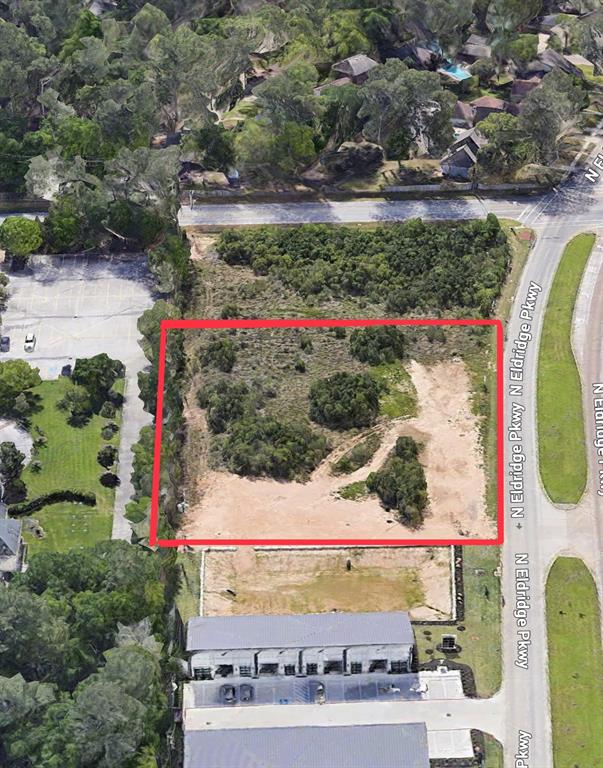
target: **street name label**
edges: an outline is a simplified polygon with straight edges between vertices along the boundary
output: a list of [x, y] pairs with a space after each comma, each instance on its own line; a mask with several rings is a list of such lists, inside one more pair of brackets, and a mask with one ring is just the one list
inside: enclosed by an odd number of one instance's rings
[[515, 756], [515, 762], [514, 764], [515, 768], [529, 768], [530, 746], [530, 742], [532, 738], [532, 734], [530, 732], [519, 730], [518, 733], [518, 741], [517, 750]]
[[600, 171], [603, 170], [603, 154], [598, 154], [594, 160], [591, 166], [586, 170], [585, 174], [585, 178], [592, 183], [596, 183], [601, 175]]
[[529, 555], [525, 553], [515, 553], [515, 603], [513, 613], [515, 619], [517, 636], [515, 666], [527, 670], [529, 666], [529, 652], [531, 644], [531, 630], [529, 629], [530, 589]]
[[596, 451], [598, 469], [595, 478], [598, 496], [603, 497], [603, 383], [596, 383], [592, 384], [593, 394], [594, 437], [593, 443]]

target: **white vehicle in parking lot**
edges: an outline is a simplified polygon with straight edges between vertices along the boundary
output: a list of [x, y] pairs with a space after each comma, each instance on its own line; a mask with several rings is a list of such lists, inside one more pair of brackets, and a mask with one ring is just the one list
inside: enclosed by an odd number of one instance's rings
[[32, 333], [28, 333], [25, 338], [24, 349], [26, 352], [30, 352], [34, 351], [36, 343], [36, 336]]

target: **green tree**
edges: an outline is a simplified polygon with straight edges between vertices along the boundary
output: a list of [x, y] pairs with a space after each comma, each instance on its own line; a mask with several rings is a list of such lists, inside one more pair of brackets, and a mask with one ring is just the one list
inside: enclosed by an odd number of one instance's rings
[[392, 326], [368, 326], [370, 327], [354, 329], [350, 337], [350, 349], [351, 355], [362, 362], [367, 362], [371, 365], [378, 365], [384, 363], [391, 363], [404, 357], [404, 335], [398, 327]]
[[18, 450], [13, 442], [4, 441], [0, 445], [0, 475], [4, 483], [9, 483], [19, 478], [24, 468], [25, 454]]
[[363, 102], [358, 114], [360, 118], [366, 120], [363, 131], [366, 138], [383, 146], [393, 158], [406, 158], [411, 146], [424, 144], [428, 150], [438, 151], [448, 146], [452, 138], [451, 118], [454, 98], [442, 88], [438, 74], [410, 69], [398, 59], [388, 59], [384, 65], [372, 69], [362, 89]]
[[93, 412], [92, 404], [89, 392], [84, 386], [75, 385], [68, 388], [62, 398], [58, 401], [57, 406], [60, 410], [66, 411], [69, 414], [68, 421], [72, 426], [82, 426], [88, 422]]
[[69, 36], [64, 41], [59, 54], [59, 59], [64, 61], [70, 57], [75, 51], [79, 50], [83, 47], [82, 40], [90, 37], [102, 38], [102, 28], [100, 19], [88, 10], [84, 9], [80, 13], [71, 30]]
[[538, 36], [533, 34], [522, 34], [510, 43], [508, 48], [511, 59], [517, 64], [522, 67], [531, 61], [536, 58], [538, 45]]
[[72, 116], [65, 116], [58, 120], [54, 132], [55, 143], [61, 148], [61, 153], [64, 158], [72, 159], [78, 156], [84, 159], [98, 159], [106, 156], [106, 150], [103, 143], [100, 127], [97, 123], [87, 118]]
[[106, 468], [110, 467], [114, 464], [117, 459], [118, 451], [116, 447], [112, 445], [106, 445], [97, 453], [97, 460], [99, 464]]
[[223, 125], [217, 123], [209, 122], [192, 134], [188, 141], [198, 153], [200, 162], [208, 169], [226, 172], [235, 162], [236, 157], [234, 137], [233, 132], [225, 129]]
[[75, 364], [72, 375], [73, 382], [82, 386], [89, 393], [93, 406], [99, 408], [106, 399], [117, 378], [123, 374], [123, 366], [119, 361], [109, 358], [105, 352], [90, 358], [77, 358]]
[[50, 608], [44, 599], [25, 590], [12, 588], [0, 590], [0, 672], [4, 675], [22, 674], [26, 680], [55, 681], [63, 680], [65, 676], [65, 665], [69, 650], [69, 631], [65, 619]]
[[137, 700], [125, 692], [122, 686], [117, 683], [98, 680], [81, 684], [75, 692], [73, 706], [69, 712], [68, 726], [79, 756], [79, 765], [102, 768], [116, 768], [123, 765], [134, 756], [143, 739], [145, 727], [145, 707]]
[[257, 103], [263, 116], [269, 120], [278, 134], [279, 129], [284, 129], [287, 124], [292, 123], [298, 126], [305, 125], [311, 126], [315, 123], [320, 109], [320, 100], [314, 95], [313, 90], [318, 79], [318, 72], [311, 64], [299, 63], [289, 67], [281, 73], [272, 77], [256, 88], [254, 93], [257, 97]]
[[269, 416], [250, 415], [237, 420], [231, 426], [222, 447], [224, 459], [232, 471], [242, 475], [265, 476], [290, 480], [307, 477], [327, 453], [327, 442], [324, 437], [315, 433], [305, 425], [284, 422]]
[[349, 429], [353, 427], [366, 427], [374, 423], [379, 411], [379, 387], [373, 378], [367, 374], [355, 374], [344, 372], [338, 372], [324, 379], [319, 380], [313, 383], [309, 391], [310, 411], [310, 418], [317, 423], [336, 429]]
[[201, 356], [201, 361], [202, 365], [215, 368], [226, 373], [231, 371], [236, 361], [236, 349], [234, 344], [231, 339], [222, 336], [212, 338], [202, 351]]
[[480, 122], [480, 130], [488, 140], [488, 144], [480, 152], [479, 161], [486, 169], [501, 173], [515, 170], [519, 167], [533, 160], [537, 155], [537, 148], [522, 127], [519, 118], [502, 112], [501, 114], [492, 114]]
[[402, 522], [412, 528], [417, 528], [422, 525], [424, 512], [428, 503], [427, 485], [423, 468], [418, 460], [418, 446], [411, 437], [402, 437], [397, 440], [394, 450], [382, 468], [376, 472], [370, 473], [367, 479], [367, 486], [370, 491], [377, 493], [383, 505], [388, 509], [396, 509]]
[[52, 684], [35, 681], [27, 682], [20, 673], [10, 677], [0, 677], [0, 701], [4, 704], [0, 708], [0, 732], [18, 723], [34, 717], [43, 709], [55, 699], [55, 689]]
[[496, 73], [496, 67], [493, 61], [489, 59], [482, 58], [475, 61], [470, 67], [470, 73], [478, 78], [481, 86], [485, 88]]
[[39, 375], [39, 369], [33, 368], [26, 362], [22, 360], [9, 360], [4, 362], [0, 362], [0, 412], [6, 415], [10, 415], [15, 405], [17, 397], [23, 393], [27, 393], [41, 383], [41, 379]]
[[14, 256], [24, 259], [39, 249], [43, 242], [41, 225], [38, 221], [16, 216], [9, 216], [4, 220], [0, 226], [0, 243], [7, 252]]

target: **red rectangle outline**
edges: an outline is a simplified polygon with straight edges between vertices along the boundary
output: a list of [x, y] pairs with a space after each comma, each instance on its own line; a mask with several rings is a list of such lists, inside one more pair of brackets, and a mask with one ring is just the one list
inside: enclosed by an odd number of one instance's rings
[[[504, 335], [502, 322], [497, 319], [269, 319], [197, 320], [169, 319], [160, 321], [160, 334], [153, 470], [149, 545], [162, 547], [227, 545], [326, 546], [333, 545], [366, 546], [398, 546], [501, 545], [504, 540], [504, 450], [503, 357]], [[375, 325], [426, 326], [490, 326], [496, 328], [497, 450], [497, 535], [494, 539], [344, 539], [157, 539], [158, 525], [160, 482], [160, 469], [167, 335], [168, 330], [246, 328], [351, 327], [362, 327]]]

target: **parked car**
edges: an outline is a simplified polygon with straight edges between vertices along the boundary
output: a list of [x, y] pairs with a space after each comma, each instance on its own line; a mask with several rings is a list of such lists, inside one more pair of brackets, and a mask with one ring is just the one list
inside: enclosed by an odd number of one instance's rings
[[310, 689], [312, 693], [314, 703], [321, 704], [326, 703], [326, 691], [325, 687], [323, 683], [318, 682], [312, 685]]
[[10, 351], [10, 337], [6, 336], [2, 336], [1, 338], [0, 336], [0, 352], [6, 352]]
[[241, 684], [239, 693], [241, 702], [249, 702], [253, 700], [253, 686], [249, 684]]
[[36, 343], [36, 336], [32, 333], [28, 333], [25, 338], [24, 349], [26, 352], [30, 352], [34, 351]]
[[234, 685], [223, 685], [220, 689], [220, 699], [223, 704], [236, 704], [236, 693]]

